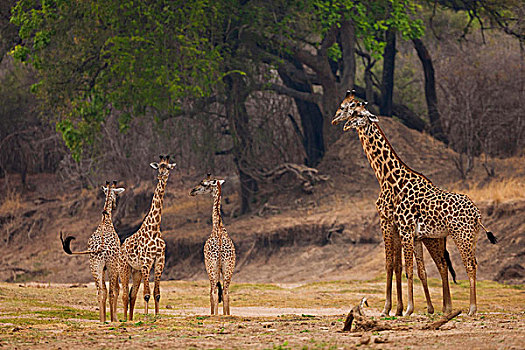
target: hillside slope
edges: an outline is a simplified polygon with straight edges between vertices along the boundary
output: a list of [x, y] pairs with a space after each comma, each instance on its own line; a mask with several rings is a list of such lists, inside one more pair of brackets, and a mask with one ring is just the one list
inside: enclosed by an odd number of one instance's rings
[[[374, 205], [379, 189], [355, 132], [348, 132], [332, 145], [318, 168], [321, 173], [330, 175], [330, 180], [315, 187], [313, 195], [307, 195], [298, 190], [276, 190], [265, 202], [272, 210], [256, 215], [233, 218], [236, 200], [233, 177], [226, 177], [224, 208], [226, 226], [237, 247], [237, 267], [234, 280], [248, 282], [290, 282], [341, 279], [371, 279], [384, 271], [384, 255], [379, 223]], [[86, 249], [87, 240], [98, 224], [104, 197], [99, 189], [85, 190], [77, 193], [61, 188], [55, 175], [40, 175], [29, 178], [35, 186], [35, 191], [23, 193], [19, 201], [12, 193], [0, 209], [0, 231], [3, 239], [0, 245], [0, 281], [89, 282], [91, 278], [86, 256], [72, 257], [63, 253], [58, 236], [61, 230], [78, 238], [72, 244], [74, 250]], [[163, 279], [206, 279], [201, 248], [210, 230], [211, 198], [191, 198], [186, 194], [198, 179], [173, 173], [168, 182], [162, 221], [163, 235], [167, 242], [166, 266]], [[487, 200], [476, 202], [483, 212], [484, 222], [500, 239], [499, 245], [490, 245], [482, 234], [478, 243], [479, 278], [518, 283], [525, 283], [524, 257], [525, 253], [525, 201], [523, 197], [508, 201]], [[488, 183], [483, 168], [477, 165], [468, 182], [462, 182], [453, 162], [454, 152], [428, 136], [408, 129], [390, 118], [381, 118], [381, 126], [400, 157], [410, 166], [426, 175], [437, 185], [450, 189], [474, 183]], [[123, 234], [138, 225], [149, 207], [155, 178], [152, 170], [152, 181], [133, 186], [123, 183], [126, 188], [114, 216], [116, 229]], [[509, 177], [525, 179], [523, 159], [515, 160], [492, 160], [498, 174], [491, 182], [505, 181]], [[466, 279], [465, 272], [453, 242], [449, 241], [448, 246], [459, 278]], [[427, 270], [431, 276], [437, 276], [437, 271], [427, 255]]]

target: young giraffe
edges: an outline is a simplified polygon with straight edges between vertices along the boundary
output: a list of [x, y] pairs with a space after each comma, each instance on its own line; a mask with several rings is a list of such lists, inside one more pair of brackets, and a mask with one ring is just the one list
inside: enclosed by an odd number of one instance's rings
[[107, 288], [106, 290], [104, 271], [108, 269], [109, 281], [110, 316], [112, 322], [117, 322], [117, 300], [119, 291], [118, 280], [118, 259], [120, 251], [120, 242], [112, 221], [112, 210], [116, 204], [116, 196], [124, 191], [124, 188], [116, 188], [116, 180], [110, 185], [109, 181], [102, 188], [106, 196], [105, 201], [102, 219], [96, 230], [91, 236], [88, 241], [88, 250], [80, 252], [72, 252], [70, 246], [71, 241], [76, 238], [72, 236], [63, 237], [61, 231], [60, 233], [63, 249], [67, 254], [90, 254], [90, 269], [95, 281], [98, 297], [100, 322], [106, 322], [106, 310]]
[[[344, 130], [357, 129], [363, 147], [381, 185], [381, 195], [376, 205], [383, 221], [388, 221], [388, 224], [382, 225], [385, 229], [398, 229], [405, 258], [405, 265], [408, 282], [408, 304], [405, 315], [410, 315], [413, 311], [413, 257], [415, 253], [418, 270], [428, 301], [429, 297], [421, 241], [426, 245], [438, 267], [443, 281], [443, 294], [444, 312], [452, 310], [446, 270], [448, 255], [444, 249], [446, 236], [451, 235], [459, 250], [470, 281], [470, 303], [469, 316], [476, 312], [476, 294], [475, 289], [476, 271], [475, 248], [478, 229], [482, 227], [491, 243], [496, 243], [496, 239], [492, 233], [488, 232], [482, 224], [479, 210], [467, 196], [445, 191], [437, 187], [423, 175], [412, 170], [398, 157], [379, 127], [377, 117], [370, 113], [362, 103], [356, 101], [353, 92], [348, 92], [332, 122], [335, 125], [346, 120]], [[400, 251], [395, 253], [400, 263]]]
[[[155, 315], [159, 314], [160, 288], [160, 280], [165, 261], [165, 242], [162, 237], [160, 227], [164, 193], [170, 170], [175, 169], [176, 163], [169, 163], [169, 156], [160, 156], [160, 163], [155, 162], [150, 164], [151, 167], [158, 170], [158, 182], [153, 197], [150, 209], [137, 232], [136, 232], [125, 240], [121, 248], [120, 273], [123, 292], [124, 315], [124, 319], [127, 320], [128, 303], [129, 301], [129, 318], [133, 321], [133, 312], [139, 287], [142, 279], [144, 280], [143, 288], [145, 304], [145, 314], [148, 314], [148, 303], [150, 298], [149, 275], [154, 264], [154, 285]], [[132, 287], [128, 293], [130, 274], [132, 278]]]
[[[223, 315], [230, 315], [229, 294], [229, 288], [235, 265], [236, 254], [235, 253], [235, 247], [224, 226], [221, 215], [221, 197], [223, 180], [212, 179], [209, 173], [207, 177], [201, 181], [190, 193], [191, 196], [208, 193], [213, 193], [214, 201], [212, 212], [212, 222], [213, 226], [211, 235], [206, 241], [204, 248], [204, 257], [206, 270], [210, 281], [210, 293], [211, 315], [218, 315], [218, 305], [223, 298]], [[223, 278], [223, 282], [224, 290], [221, 289], [220, 278], [221, 273]]]

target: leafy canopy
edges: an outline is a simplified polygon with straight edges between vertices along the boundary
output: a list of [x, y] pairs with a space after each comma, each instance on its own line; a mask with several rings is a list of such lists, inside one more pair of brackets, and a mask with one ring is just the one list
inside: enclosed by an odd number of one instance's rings
[[85, 146], [94, 143], [101, 125], [112, 112], [118, 115], [121, 129], [126, 130], [132, 117], [150, 113], [162, 118], [176, 112], [184, 98], [207, 96], [217, 81], [217, 71], [221, 58], [218, 47], [210, 45], [211, 27], [217, 19], [213, 3], [206, 0], [181, 1], [85, 0], [21, 0], [13, 7], [11, 21], [20, 27], [19, 34], [23, 42], [12, 50], [12, 55], [17, 59], [31, 64], [39, 71], [39, 81], [31, 88], [44, 103], [44, 109], [57, 126], [74, 157], [79, 159]]

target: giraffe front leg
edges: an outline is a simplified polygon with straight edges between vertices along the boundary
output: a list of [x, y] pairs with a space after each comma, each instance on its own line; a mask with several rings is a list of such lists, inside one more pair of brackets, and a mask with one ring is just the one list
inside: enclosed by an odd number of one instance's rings
[[134, 309], [138, 292], [142, 278], [142, 272], [139, 270], [132, 270], [132, 286], [130, 292], [129, 291], [130, 297], [130, 309], [129, 313], [130, 321], [134, 320], [133, 319]]
[[159, 315], [160, 293], [160, 281], [162, 272], [164, 268], [165, 260], [165, 254], [164, 249], [163, 249], [161, 254], [157, 257], [155, 264], [154, 288], [155, 311], [155, 315]]
[[148, 305], [150, 298], [151, 292], [149, 284], [149, 271], [150, 273], [152, 267], [153, 261], [151, 261], [142, 267], [142, 274], [144, 279], [143, 286], [143, 296], [145, 303], [145, 315], [149, 314], [148, 313]]
[[414, 248], [417, 268], [418, 272], [418, 276], [422, 284], [427, 304], [427, 311], [430, 315], [434, 313], [434, 308], [431, 299], [430, 293], [428, 287], [427, 276], [425, 267], [424, 262], [423, 253], [423, 249], [421, 239], [414, 239]]
[[394, 266], [394, 253], [395, 255], [394, 247], [393, 226], [391, 222], [382, 216], [380, 221], [382, 230], [385, 247], [385, 258], [386, 280], [385, 303], [383, 311], [381, 312], [381, 316], [388, 316], [391, 309], [392, 303], [392, 281]]
[[403, 249], [403, 253], [405, 257], [405, 268], [407, 279], [407, 288], [408, 292], [407, 299], [407, 308], [403, 316], [410, 316], [414, 311], [413, 288], [413, 248], [414, 250], [413, 240], [407, 237], [407, 239], [403, 238], [402, 243]]
[[395, 316], [402, 316], [403, 312], [403, 304], [402, 281], [402, 253], [401, 242], [399, 234], [394, 225], [394, 270], [396, 278], [396, 286], [397, 304]]

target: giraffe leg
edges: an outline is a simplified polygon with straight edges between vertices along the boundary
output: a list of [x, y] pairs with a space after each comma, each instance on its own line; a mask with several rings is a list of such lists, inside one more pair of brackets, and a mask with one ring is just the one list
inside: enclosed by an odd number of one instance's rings
[[392, 281], [394, 266], [394, 238], [393, 225], [391, 221], [381, 216], [380, 222], [385, 246], [385, 255], [386, 283], [386, 289], [385, 293], [386, 295], [384, 308], [380, 315], [384, 316], [388, 316], [391, 309], [392, 303]]
[[232, 258], [226, 265], [223, 269], [223, 284], [224, 282], [223, 289], [223, 314], [226, 315], [230, 315], [229, 292], [229, 288], [230, 286], [233, 273], [235, 264], [235, 258]]
[[220, 268], [218, 260], [218, 255], [214, 256], [213, 252], [210, 248], [209, 240], [205, 243], [204, 252], [204, 257], [205, 265], [208, 276], [210, 283], [210, 312], [212, 316], [218, 314], [218, 304], [217, 283], [219, 282]]
[[109, 290], [110, 312], [110, 316], [111, 322], [116, 322], [117, 320], [116, 309], [116, 303], [118, 296], [119, 291], [118, 290], [118, 275], [116, 270], [113, 266], [108, 269], [109, 281]]
[[130, 304], [129, 317], [131, 322], [133, 319], [134, 308], [138, 292], [142, 278], [142, 273], [140, 270], [136, 270], [132, 269], [132, 285], [130, 293]]
[[430, 315], [434, 313], [434, 308], [431, 299], [430, 293], [428, 287], [427, 276], [425, 267], [424, 263], [423, 250], [421, 239], [414, 239], [414, 249], [416, 261], [418, 276], [422, 284], [427, 304], [427, 311]]
[[396, 278], [396, 286], [397, 304], [395, 316], [401, 316], [403, 313], [403, 304], [402, 281], [402, 249], [400, 237], [398, 231], [394, 225], [394, 238], [393, 236], [394, 244], [394, 270]]
[[412, 314], [414, 310], [413, 287], [413, 261], [414, 251], [413, 253], [414, 247], [413, 240], [409, 238], [407, 239], [403, 238], [402, 242], [404, 258], [405, 258], [405, 269], [407, 277], [407, 288], [408, 292], [407, 299], [407, 308], [403, 316], [408, 316]]
[[106, 320], [105, 306], [106, 300], [106, 294], [107, 292], [104, 279], [104, 266], [103, 262], [95, 259], [90, 259], [90, 269], [93, 277], [95, 281], [95, 285], [97, 289], [97, 296], [99, 311], [99, 316], [100, 322], [105, 322]]
[[165, 248], [163, 248], [161, 253], [157, 256], [155, 263], [154, 287], [155, 312], [155, 316], [159, 314], [160, 294], [160, 281], [162, 272], [164, 268], [165, 260]]
[[129, 296], [129, 281], [131, 273], [131, 267], [129, 264], [120, 262], [124, 265], [122, 266], [121, 267], [121, 276], [120, 276], [123, 294], [122, 297], [124, 312], [124, 321], [127, 321], [128, 314]]
[[442, 283], [443, 305], [443, 313], [446, 314], [452, 312], [452, 302], [451, 298], [449, 282], [448, 277], [447, 263], [445, 257], [446, 242], [446, 238], [441, 239], [423, 239], [423, 243], [426, 247], [435, 263], [439, 271], [441, 277]]
[[[471, 316], [475, 314], [477, 310], [476, 289], [476, 277], [477, 263], [475, 257], [475, 240], [471, 238], [470, 240], [462, 239], [461, 234], [453, 235], [453, 238], [458, 248], [468, 276], [470, 284], [470, 306], [468, 315]], [[477, 238], [477, 234], [471, 235], [465, 235], [476, 238]]]
[[148, 312], [148, 305], [151, 293], [150, 287], [149, 284], [149, 276], [153, 263], [153, 261], [147, 261], [143, 266], [141, 270], [142, 271], [143, 279], [143, 296], [145, 303], [145, 312], [144, 312], [147, 316]]

